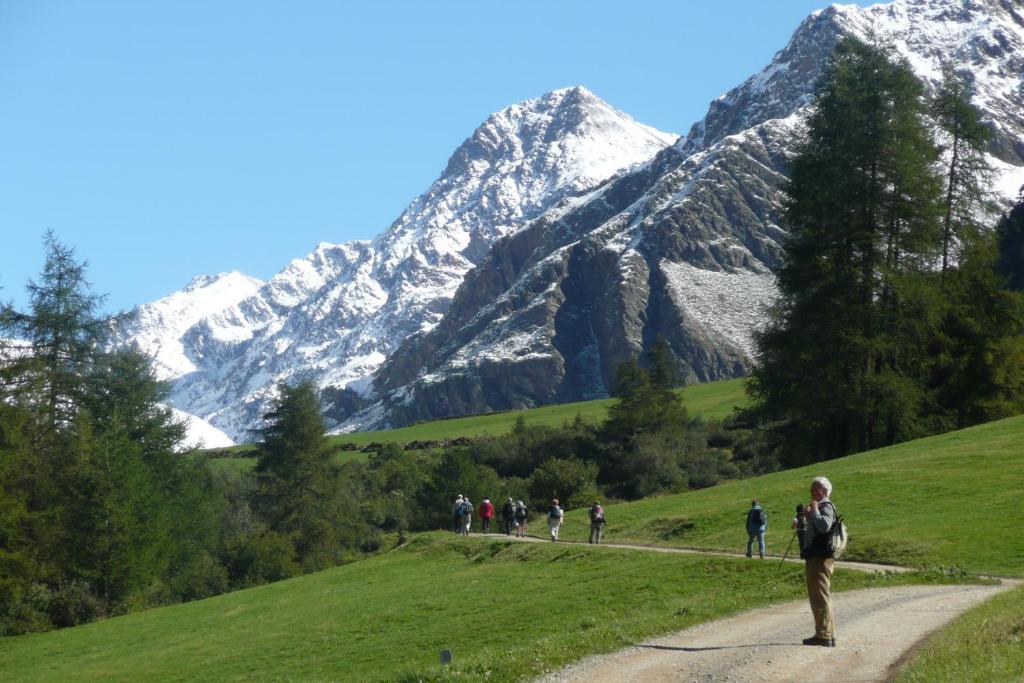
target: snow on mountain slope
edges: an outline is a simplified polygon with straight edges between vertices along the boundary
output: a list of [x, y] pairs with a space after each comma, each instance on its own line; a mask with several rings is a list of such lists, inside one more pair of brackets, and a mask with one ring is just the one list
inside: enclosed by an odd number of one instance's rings
[[176, 421], [186, 423], [187, 431], [184, 441], [180, 446], [183, 451], [194, 447], [199, 448], [222, 448], [234, 445], [234, 441], [224, 433], [200, 418], [171, 407], [173, 417]]
[[766, 68], [711, 103], [707, 115], [682, 139], [648, 163], [580, 198], [548, 212], [516, 234], [496, 244], [490, 256], [468, 275], [443, 321], [431, 332], [410, 337], [377, 373], [374, 389], [378, 402], [346, 421], [341, 430], [396, 426], [424, 419], [605, 396], [617, 363], [642, 350], [659, 334], [668, 338], [682, 373], [692, 379], [711, 379], [745, 373], [752, 351], [750, 339], [774, 290], [768, 273], [779, 257], [784, 233], [776, 223], [785, 174], [818, 78], [832, 49], [846, 34], [890, 43], [930, 88], [937, 84], [943, 60], [950, 60], [974, 84], [974, 102], [996, 134], [990, 156], [998, 172], [996, 191], [1014, 197], [1024, 168], [1024, 9], [1012, 0], [899, 0], [866, 8], [835, 5], [810, 15]]
[[132, 317], [118, 332], [116, 343], [133, 342], [153, 359], [156, 376], [162, 380], [171, 379], [196, 370], [180, 339], [188, 329], [201, 320], [254, 294], [264, 284], [257, 279], [234, 271], [211, 276], [197, 276], [183, 289], [159, 300], [137, 307]]
[[568, 198], [588, 192], [614, 174], [645, 162], [677, 137], [637, 123], [580, 86], [556, 91], [509, 107], [490, 116], [452, 155], [443, 174], [371, 243], [322, 244], [306, 258], [296, 260], [262, 286], [197, 319], [190, 318], [152, 333], [139, 327], [121, 336], [127, 341], [163, 339], [166, 346], [175, 346], [175, 363], [164, 363], [167, 374], [176, 378], [171, 400], [176, 407], [207, 420], [236, 439], [245, 439], [264, 412], [277, 382], [309, 379], [325, 390], [361, 392], [369, 385], [370, 376], [406, 336], [434, 328], [466, 273], [487, 254], [492, 244]]

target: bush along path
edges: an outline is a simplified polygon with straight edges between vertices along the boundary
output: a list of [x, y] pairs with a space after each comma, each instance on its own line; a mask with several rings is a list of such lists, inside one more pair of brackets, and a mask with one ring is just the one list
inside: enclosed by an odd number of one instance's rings
[[[699, 625], [609, 654], [586, 658], [538, 679], [543, 683], [619, 681], [628, 680], [661, 681], [704, 681], [708, 680], [749, 681], [830, 680], [888, 681], [909, 650], [968, 610], [1002, 592], [1024, 584], [1019, 579], [1004, 579], [985, 585], [928, 585], [876, 588], [835, 593], [833, 601], [837, 628], [837, 648], [804, 647], [800, 641], [813, 633], [813, 621], [806, 599], [751, 610], [728, 618]], [[732, 556], [726, 552], [609, 543], [604, 547], [647, 552]], [[855, 562], [838, 562], [837, 567], [868, 572], [910, 572], [911, 568]], [[551, 542], [537, 537], [526, 537], [522, 542]], [[762, 560], [780, 562], [779, 557]]]

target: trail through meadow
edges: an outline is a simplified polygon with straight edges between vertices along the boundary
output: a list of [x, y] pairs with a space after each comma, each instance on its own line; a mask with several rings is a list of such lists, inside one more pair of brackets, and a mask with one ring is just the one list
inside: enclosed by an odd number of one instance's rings
[[[929, 585], [871, 589], [834, 593], [833, 600], [836, 623], [837, 648], [805, 647], [800, 640], [813, 634], [813, 620], [806, 599], [747, 611], [722, 620], [706, 623], [605, 655], [589, 657], [539, 679], [539, 683], [649, 681], [726, 681], [733, 682], [815, 680], [842, 681], [886, 681], [894, 667], [921, 641], [965, 611], [1022, 582], [1018, 580], [1004, 580], [998, 585]], [[646, 552], [722, 555], [729, 553], [617, 544], [607, 546]], [[840, 562], [842, 568], [866, 571], [910, 571], [905, 568], [864, 563]], [[530, 537], [519, 541], [549, 542], [539, 538]]]

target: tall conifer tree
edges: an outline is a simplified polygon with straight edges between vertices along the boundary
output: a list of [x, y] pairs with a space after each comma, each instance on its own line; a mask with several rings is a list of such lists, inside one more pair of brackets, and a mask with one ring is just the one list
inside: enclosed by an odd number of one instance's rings
[[943, 80], [932, 104], [932, 114], [936, 122], [943, 153], [943, 171], [945, 187], [942, 202], [943, 217], [942, 272], [946, 273], [955, 260], [957, 246], [968, 244], [980, 235], [982, 229], [976, 217], [983, 214], [982, 208], [986, 202], [986, 189], [992, 180], [992, 169], [984, 153], [992, 134], [982, 120], [981, 112], [970, 103], [971, 89], [969, 83], [948, 64], [943, 68]]
[[750, 388], [758, 410], [783, 448], [782, 459], [793, 464], [834, 457], [916, 435], [923, 429], [917, 422], [920, 405], [928, 399], [914, 377], [923, 362], [920, 347], [929, 334], [917, 321], [928, 320], [935, 301], [917, 287], [915, 276], [933, 264], [941, 243], [937, 218], [940, 181], [933, 169], [938, 153], [923, 124], [923, 89], [906, 65], [896, 62], [887, 51], [848, 37], [835, 49], [819, 85], [806, 134], [792, 165], [782, 219], [789, 233], [784, 264], [778, 274], [779, 295], [766, 329], [758, 336], [759, 360]]
[[342, 494], [339, 473], [332, 461], [332, 453], [325, 434], [326, 430], [313, 386], [308, 382], [292, 387], [280, 385], [278, 398], [271, 412], [264, 416], [269, 425], [260, 431], [262, 437], [256, 469], [259, 482], [260, 507], [267, 520], [270, 529], [289, 538], [293, 544], [298, 562], [307, 569], [317, 569], [337, 564], [341, 559], [340, 527], [344, 522], [345, 501]]

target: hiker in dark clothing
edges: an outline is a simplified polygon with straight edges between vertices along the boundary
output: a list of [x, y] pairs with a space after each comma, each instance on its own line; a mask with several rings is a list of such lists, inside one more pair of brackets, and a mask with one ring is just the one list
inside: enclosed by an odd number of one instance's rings
[[460, 493], [455, 501], [452, 510], [453, 529], [457, 534], [461, 533], [463, 497]]
[[515, 505], [512, 498], [509, 497], [502, 508], [501, 514], [503, 530], [507, 535], [511, 535], [514, 525]]
[[752, 558], [752, 547], [755, 537], [758, 541], [760, 558], [764, 560], [765, 552], [765, 535], [767, 523], [767, 516], [756, 499], [752, 501], [751, 509], [748, 511], [746, 519], [746, 527], [748, 535], [748, 541], [746, 551], [746, 557]]
[[588, 542], [592, 544], [600, 544], [604, 526], [606, 522], [603, 508], [598, 501], [594, 501], [593, 505], [589, 509], [589, 515], [591, 524], [590, 529], [590, 536]]

